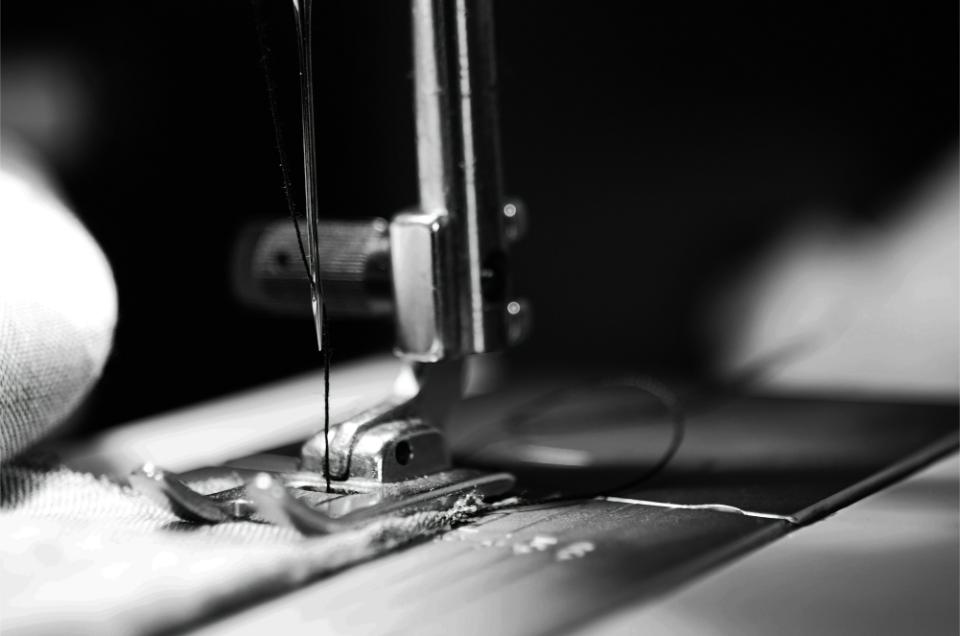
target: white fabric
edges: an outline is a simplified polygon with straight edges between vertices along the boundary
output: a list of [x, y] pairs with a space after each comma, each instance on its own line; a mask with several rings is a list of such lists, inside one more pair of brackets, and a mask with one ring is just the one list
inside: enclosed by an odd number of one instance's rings
[[111, 347], [117, 312], [116, 292], [109, 264], [97, 244], [38, 173], [30, 170], [6, 138], [0, 173], [0, 461], [9, 459], [62, 421], [71, 413], [99, 377]]
[[168, 630], [303, 583], [312, 578], [434, 534], [463, 520], [477, 511], [476, 501], [468, 497], [448, 510], [395, 517], [356, 530], [307, 540], [292, 530], [254, 522], [195, 525], [183, 522], [131, 491], [104, 480], [60, 468], [51, 471], [7, 466], [0, 473], [0, 556], [4, 570], [0, 582], [0, 627], [4, 634], [132, 634]]

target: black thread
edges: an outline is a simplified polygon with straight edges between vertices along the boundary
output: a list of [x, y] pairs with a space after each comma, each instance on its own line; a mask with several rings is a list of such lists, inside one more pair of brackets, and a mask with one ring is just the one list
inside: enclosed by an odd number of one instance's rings
[[654, 397], [667, 410], [671, 423], [671, 439], [664, 452], [653, 466], [629, 481], [588, 494], [575, 493], [571, 494], [560, 494], [543, 498], [533, 503], [559, 502], [601, 496], [631, 488], [650, 479], [661, 472], [673, 459], [683, 442], [686, 429], [686, 416], [681, 402], [677, 395], [665, 385], [651, 377], [643, 376], [634, 376], [587, 384], [577, 387], [553, 390], [539, 396], [522, 405], [509, 416], [504, 425], [506, 432], [511, 433], [531, 432], [526, 424], [543, 413], [569, 402], [571, 393], [581, 398], [584, 393], [611, 388], [623, 388], [636, 389]]
[[322, 313], [321, 322], [321, 334], [323, 342], [323, 348], [321, 352], [323, 363], [324, 391], [324, 475], [327, 493], [332, 492], [330, 481], [330, 467], [329, 434], [330, 410], [330, 373], [331, 351], [329, 342], [327, 313], [324, 301], [321, 300]]
[[542, 499], [533, 503], [560, 502], [607, 495], [633, 487], [652, 478], [663, 470], [675, 456], [684, 439], [686, 426], [686, 410], [702, 410], [733, 394], [741, 393], [777, 368], [817, 350], [826, 337], [821, 332], [803, 335], [760, 357], [752, 364], [742, 369], [732, 377], [719, 382], [712, 383], [688, 395], [685, 408], [678, 395], [662, 383], [648, 376], [641, 376], [588, 384], [577, 387], [554, 390], [530, 400], [514, 411], [505, 422], [505, 431], [509, 433], [523, 433], [526, 423], [568, 400], [570, 392], [580, 392], [621, 386], [639, 389], [655, 397], [667, 410], [671, 417], [673, 433], [669, 445], [654, 466], [637, 477], [625, 483], [589, 495], [577, 494], [560, 494]]

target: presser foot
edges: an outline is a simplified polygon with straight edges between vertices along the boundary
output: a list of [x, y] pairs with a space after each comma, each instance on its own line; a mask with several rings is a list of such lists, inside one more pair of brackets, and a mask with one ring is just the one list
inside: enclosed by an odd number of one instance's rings
[[485, 500], [505, 493], [513, 487], [514, 478], [506, 473], [489, 473], [452, 467], [446, 438], [439, 427], [447, 410], [462, 393], [462, 360], [454, 360], [431, 364], [412, 364], [405, 367], [396, 381], [393, 394], [382, 403], [346, 419], [305, 441], [299, 457], [260, 455], [238, 460], [225, 466], [197, 470], [182, 475], [147, 464], [129, 476], [131, 485], [182, 520], [198, 523], [217, 523], [239, 520], [270, 522], [297, 529], [307, 535], [326, 534], [360, 526], [390, 515], [440, 509], [471, 493]]
[[275, 524], [292, 528], [306, 535], [318, 535], [334, 533], [362, 526], [392, 516], [449, 508], [459, 499], [472, 495], [481, 500], [503, 494], [513, 487], [514, 477], [506, 473], [487, 473], [465, 470], [452, 470], [414, 480], [409, 484], [400, 484], [374, 492], [342, 496], [319, 506], [311, 506], [268, 472], [259, 474], [247, 488], [247, 492], [256, 503], [260, 514]]
[[[327, 492], [323, 477], [313, 473], [284, 473], [257, 471], [227, 466], [180, 474], [147, 464], [129, 476], [131, 485], [163, 508], [185, 521], [209, 524], [244, 520], [270, 522], [294, 529], [308, 536], [329, 534], [360, 527], [391, 516], [447, 508], [460, 498], [473, 495], [482, 500], [504, 494], [514, 486], [514, 477], [506, 473], [489, 473], [468, 469], [453, 469], [414, 479], [374, 487], [368, 483], [359, 485], [365, 488], [361, 493], [348, 488], [348, 484], [331, 482], [332, 492]], [[191, 484], [210, 480], [239, 481], [240, 485], [208, 494], [197, 491]]]

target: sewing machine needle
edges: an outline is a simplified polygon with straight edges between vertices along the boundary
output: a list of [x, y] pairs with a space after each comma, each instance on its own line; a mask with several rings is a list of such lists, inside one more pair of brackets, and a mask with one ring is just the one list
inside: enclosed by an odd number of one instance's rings
[[312, 0], [293, 0], [300, 70], [301, 109], [305, 186], [305, 202], [307, 225], [309, 274], [310, 278], [311, 301], [314, 318], [318, 349], [322, 351], [324, 347], [324, 337], [325, 311], [320, 273], [319, 252], [317, 231], [318, 211], [318, 196], [315, 113], [312, 65], [312, 19], [311, 10]]

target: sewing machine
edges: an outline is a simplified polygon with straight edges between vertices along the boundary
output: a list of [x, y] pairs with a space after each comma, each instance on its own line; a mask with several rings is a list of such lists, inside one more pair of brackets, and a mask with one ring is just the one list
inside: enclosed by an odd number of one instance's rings
[[[361, 222], [320, 221], [317, 212], [310, 34], [310, 2], [295, 2], [301, 41], [304, 147], [307, 190], [306, 259], [319, 345], [323, 351], [326, 312], [356, 318], [392, 313], [396, 330], [395, 354], [404, 362], [392, 396], [379, 405], [342, 420], [306, 441], [298, 459], [270, 472], [256, 471], [257, 459], [234, 461], [222, 475], [247, 474], [249, 483], [208, 496], [188, 487], [189, 478], [149, 464], [132, 474], [130, 483], [185, 520], [213, 523], [259, 515], [310, 534], [327, 533], [391, 512], [443, 505], [470, 492], [486, 498], [507, 492], [514, 483], [510, 474], [454, 469], [443, 429], [446, 415], [463, 394], [464, 361], [469, 356], [502, 350], [522, 338], [530, 323], [527, 303], [512, 297], [507, 257], [508, 245], [519, 238], [525, 225], [523, 205], [505, 199], [502, 192], [491, 5], [485, 0], [452, 3], [417, 0], [413, 1], [414, 83], [420, 204], [417, 209], [400, 212], [389, 221], [380, 218]], [[293, 223], [262, 228], [239, 254], [241, 286], [248, 298], [269, 305], [305, 298], [302, 271], [291, 292], [289, 270], [275, 265], [296, 263], [302, 233]]]
[[[206, 524], [253, 518], [290, 526], [307, 535], [335, 533], [390, 514], [445, 506], [467, 494], [495, 499], [536, 472], [544, 450], [501, 429], [503, 440], [474, 454], [476, 464], [494, 467], [489, 472], [452, 467], [448, 430], [497, 428], [521, 398], [461, 403], [464, 367], [472, 356], [509, 347], [528, 330], [529, 307], [511, 294], [505, 255], [525, 226], [522, 205], [506, 201], [500, 187], [494, 97], [493, 70], [488, 3], [427, 3], [414, 1], [415, 86], [421, 206], [388, 219], [343, 222], [315, 219], [308, 223], [310, 266], [319, 270], [328, 314], [353, 317], [390, 316], [395, 321], [397, 365], [360, 363], [340, 370], [346, 386], [400, 372], [391, 396], [358, 412], [336, 408], [328, 436], [320, 432], [321, 374], [256, 394], [256, 406], [273, 405], [270, 417], [293, 420], [308, 413], [311, 436], [293, 455], [233, 458], [222, 468], [175, 473], [150, 465], [133, 474], [134, 485], [183, 519]], [[955, 449], [955, 404], [873, 404], [822, 398], [730, 395], [713, 408], [692, 414], [687, 444], [659, 478], [615, 497], [582, 500], [566, 507], [523, 507], [488, 517], [451, 534], [451, 540], [428, 544], [363, 565], [350, 577], [330, 580], [275, 603], [276, 612], [307, 606], [324, 608], [324, 620], [346, 628], [369, 607], [339, 606], [335, 592], [377, 606], [397, 626], [426, 631], [464, 625], [521, 633], [585, 625], [617, 607], [658, 599], [721, 565], [821, 519]], [[308, 312], [310, 291], [300, 266], [295, 226], [279, 222], [258, 228], [240, 252], [242, 295], [253, 304]], [[675, 599], [654, 609], [660, 618], [681, 621], [745, 585], [765, 588], [789, 578], [773, 564], [760, 579], [723, 579], [690, 607]], [[179, 438], [192, 423], [229, 410], [226, 403], [157, 420], [167, 437]], [[538, 478], [556, 485], [560, 476], [581, 480], [602, 461], [571, 450], [562, 469]], [[275, 616], [248, 610], [219, 630], [270, 628]], [[244, 482], [210, 496], [193, 489], [192, 480], [235, 478]], [[569, 440], [573, 449], [600, 435], [594, 430], [579, 430]], [[844, 536], [853, 545], [877, 528], [863, 524]], [[526, 377], [516, 390], [529, 396], [543, 379]], [[230, 412], [232, 426], [254, 407], [245, 401]], [[426, 599], [408, 609], [407, 585]], [[446, 573], [448, 554], [463, 559], [458, 570]], [[285, 410], [303, 401], [312, 406], [293, 415]], [[574, 381], [569, 375], [549, 380], [557, 385]], [[619, 422], [625, 438], [632, 423]]]

